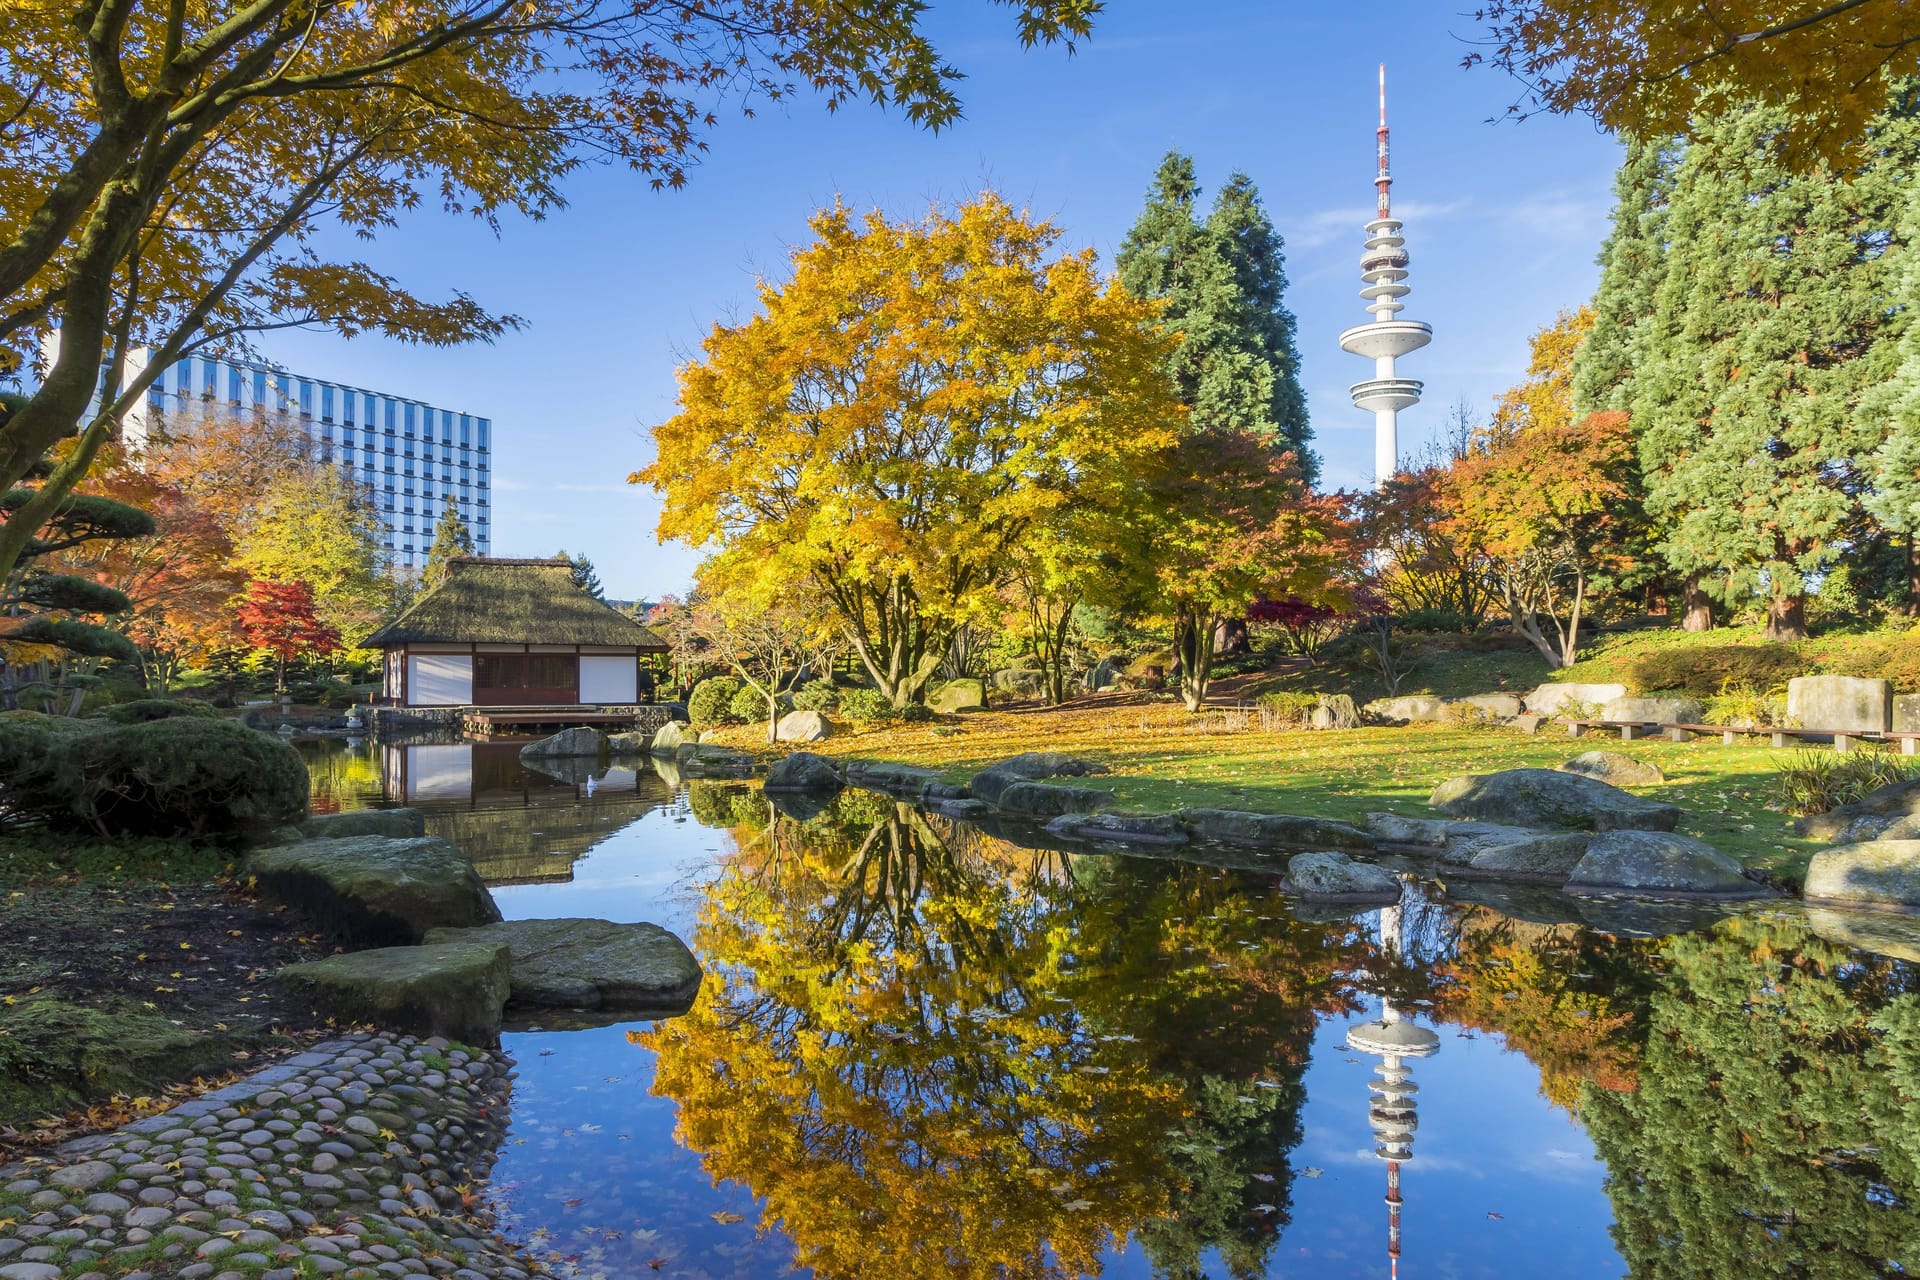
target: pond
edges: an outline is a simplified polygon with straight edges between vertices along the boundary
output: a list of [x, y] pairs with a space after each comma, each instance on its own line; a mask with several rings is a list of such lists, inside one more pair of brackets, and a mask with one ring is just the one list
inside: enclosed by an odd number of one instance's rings
[[1554, 895], [1484, 896], [1469, 886], [1411, 880], [1398, 908], [1349, 911], [1289, 906], [1270, 871], [1042, 848], [856, 791], [817, 811], [778, 812], [751, 785], [685, 782], [645, 767], [553, 778], [521, 769], [515, 743], [309, 747], [317, 807], [413, 803], [476, 860], [508, 917], [592, 916], [663, 923], [688, 941], [709, 974], [694, 1010], [682, 1018], [583, 1031], [524, 1029], [504, 1038], [519, 1067], [510, 1129], [492, 1188], [506, 1231], [575, 1275], [700, 1277], [1143, 1277], [1904, 1277], [1920, 1264], [1920, 964], [1842, 944], [1843, 929], [1793, 906], [1674, 916], [1576, 906]]

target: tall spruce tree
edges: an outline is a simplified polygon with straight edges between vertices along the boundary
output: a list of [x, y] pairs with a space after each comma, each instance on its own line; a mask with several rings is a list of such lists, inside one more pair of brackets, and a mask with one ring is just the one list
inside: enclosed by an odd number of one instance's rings
[[447, 571], [447, 562], [456, 557], [473, 555], [475, 548], [473, 538], [455, 499], [448, 496], [436, 526], [433, 541], [429, 548], [422, 576], [427, 586], [435, 585], [444, 579]]
[[1117, 257], [1119, 277], [1130, 293], [1165, 301], [1164, 322], [1185, 335], [1169, 369], [1197, 430], [1248, 432], [1295, 452], [1302, 470], [1311, 480], [1318, 462], [1307, 445], [1310, 438], [1291, 314], [1284, 308], [1284, 243], [1267, 218], [1252, 182], [1235, 174], [1204, 221], [1199, 217], [1199, 189], [1191, 157], [1169, 152], [1158, 169], [1142, 213], [1124, 239]]
[[1900, 273], [1896, 301], [1908, 320], [1898, 348], [1899, 363], [1892, 379], [1870, 397], [1866, 409], [1885, 429], [1888, 437], [1872, 459], [1872, 492], [1866, 500], [1867, 509], [1892, 533], [1905, 536], [1907, 576], [1905, 608], [1909, 614], [1920, 613], [1920, 322], [1914, 318], [1920, 315], [1920, 183], [1910, 184], [1902, 227], [1904, 265]]
[[1699, 575], [1732, 606], [1766, 599], [1768, 638], [1795, 639], [1806, 635], [1805, 602], [1811, 583], [1834, 564], [1859, 516], [1864, 463], [1885, 442], [1885, 427], [1862, 410], [1862, 395], [1889, 377], [1904, 316], [1891, 302], [1900, 246], [1896, 223], [1906, 189], [1915, 179], [1916, 127], [1911, 118], [1882, 118], [1877, 156], [1848, 183], [1823, 170], [1795, 173], [1780, 157], [1781, 109], [1751, 104], [1701, 124], [1677, 171], [1667, 223], [1666, 266], [1650, 321], [1636, 325], [1632, 413], [1651, 515], [1665, 527], [1661, 551], [1676, 576]]
[[597, 600], [604, 600], [604, 589], [597, 575], [597, 571], [590, 558], [584, 553], [570, 554], [563, 549], [556, 553], [556, 557], [570, 561], [573, 584]]

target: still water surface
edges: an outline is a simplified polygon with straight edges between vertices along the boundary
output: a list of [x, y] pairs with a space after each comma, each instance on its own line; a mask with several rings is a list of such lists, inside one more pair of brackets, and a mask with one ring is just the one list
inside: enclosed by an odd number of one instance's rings
[[[1674, 918], [1615, 910], [1596, 928], [1567, 900], [1416, 882], [1394, 912], [1291, 909], [1267, 874], [1199, 863], [1045, 850], [852, 791], [819, 813], [775, 811], [751, 785], [685, 782], [647, 767], [551, 777], [521, 769], [515, 743], [309, 747], [317, 808], [412, 802], [475, 859], [509, 918], [580, 916], [661, 923], [688, 941], [709, 974], [695, 1009], [685, 1017], [590, 1030], [525, 1030], [505, 1036], [520, 1072], [493, 1192], [508, 1234], [587, 1277], [1075, 1277], [1613, 1277], [1906, 1277], [1920, 1264], [1920, 965], [1829, 942], [1796, 907]], [[1347, 1046], [1349, 1028], [1381, 1018], [1383, 1000], [1439, 1037], [1436, 1053], [1404, 1060], [1413, 1108], [1370, 1112], [1369, 1080], [1391, 1063]], [[1391, 1165], [1377, 1154], [1383, 1135], [1412, 1153]]]

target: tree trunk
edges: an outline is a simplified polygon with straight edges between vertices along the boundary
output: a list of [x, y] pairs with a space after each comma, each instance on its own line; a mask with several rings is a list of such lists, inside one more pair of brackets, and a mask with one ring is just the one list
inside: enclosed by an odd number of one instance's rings
[[1908, 616], [1920, 616], [1920, 531], [1908, 535], [1907, 546], [1907, 584], [1904, 611]]
[[1712, 629], [1714, 622], [1710, 599], [1701, 584], [1701, 574], [1697, 571], [1685, 577], [1681, 591], [1682, 614], [1681, 627], [1683, 631], [1697, 633]]
[[1805, 614], [1805, 596], [1797, 594], [1789, 597], [1775, 597], [1770, 600], [1768, 617], [1764, 634], [1768, 641], [1795, 641], [1807, 638], [1808, 632]]
[[768, 741], [769, 745], [777, 744], [778, 706], [778, 693], [769, 692], [767, 698], [769, 715], [768, 724]]
[[1175, 649], [1180, 668], [1181, 691], [1184, 705], [1189, 712], [1198, 712], [1204, 703], [1213, 659], [1214, 621], [1209, 614], [1188, 612], [1180, 615], [1175, 628]]

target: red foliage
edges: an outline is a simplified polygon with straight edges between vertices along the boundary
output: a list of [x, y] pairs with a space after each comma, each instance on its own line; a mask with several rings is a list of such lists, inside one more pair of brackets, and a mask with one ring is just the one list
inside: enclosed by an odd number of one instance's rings
[[312, 588], [305, 582], [278, 582], [255, 580], [250, 582], [236, 610], [237, 628], [250, 646], [273, 654], [282, 670], [287, 663], [307, 655], [325, 656], [342, 648], [338, 631], [318, 618]]

